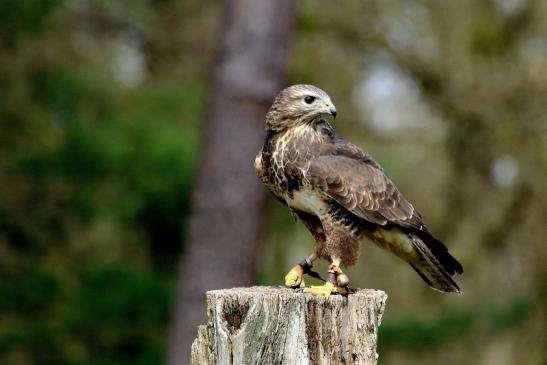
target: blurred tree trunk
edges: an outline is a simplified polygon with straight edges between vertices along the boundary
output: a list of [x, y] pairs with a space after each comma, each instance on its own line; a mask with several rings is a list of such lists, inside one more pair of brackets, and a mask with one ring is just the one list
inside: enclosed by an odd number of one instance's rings
[[254, 172], [254, 158], [263, 142], [264, 116], [274, 97], [284, 84], [294, 20], [294, 5], [292, 0], [273, 1], [267, 0], [227, 0], [224, 6], [224, 18], [220, 34], [208, 113], [205, 125], [203, 152], [192, 203], [192, 213], [189, 224], [186, 250], [181, 259], [178, 281], [176, 305], [170, 335], [168, 353], [168, 364], [186, 364], [189, 360], [191, 342], [196, 336], [197, 326], [206, 321], [205, 290], [249, 285], [253, 283], [258, 246], [264, 215], [263, 211], [266, 191], [260, 184]]

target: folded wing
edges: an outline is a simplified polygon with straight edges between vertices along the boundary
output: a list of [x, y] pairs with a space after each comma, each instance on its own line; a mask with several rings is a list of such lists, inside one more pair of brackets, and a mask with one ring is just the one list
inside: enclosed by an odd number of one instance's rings
[[463, 269], [461, 265], [448, 251], [445, 245], [434, 237], [425, 226], [421, 216], [399, 191], [382, 169], [370, 156], [356, 146], [348, 142], [339, 142], [331, 151], [312, 160], [305, 173], [305, 177], [316, 189], [320, 189], [339, 204], [350, 211], [355, 215], [367, 221], [389, 229], [395, 227], [417, 238], [415, 245], [417, 252], [427, 257], [427, 261], [437, 266], [437, 270], [449, 277], [455, 273], [463, 274]]

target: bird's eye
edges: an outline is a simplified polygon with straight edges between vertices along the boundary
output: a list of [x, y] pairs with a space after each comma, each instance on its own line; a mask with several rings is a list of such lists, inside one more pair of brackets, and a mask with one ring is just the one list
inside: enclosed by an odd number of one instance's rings
[[310, 104], [314, 102], [316, 98], [313, 96], [306, 96], [304, 99], [304, 101], [308, 104]]

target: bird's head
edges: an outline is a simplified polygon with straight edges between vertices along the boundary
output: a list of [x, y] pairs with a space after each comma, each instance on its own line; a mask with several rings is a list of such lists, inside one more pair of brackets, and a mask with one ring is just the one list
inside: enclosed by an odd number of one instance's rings
[[326, 116], [336, 117], [336, 109], [328, 95], [323, 90], [311, 85], [293, 85], [281, 91], [276, 97], [266, 116], [266, 129], [270, 131], [279, 132], [300, 125], [308, 123]]

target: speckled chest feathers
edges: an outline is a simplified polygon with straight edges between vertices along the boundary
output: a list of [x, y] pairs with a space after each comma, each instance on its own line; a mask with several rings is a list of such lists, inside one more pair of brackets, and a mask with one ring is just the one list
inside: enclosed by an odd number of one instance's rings
[[[255, 166], [259, 176], [268, 189], [282, 202], [288, 206], [295, 215], [303, 222], [316, 238], [316, 252], [319, 256], [327, 258], [334, 256], [343, 258], [344, 264], [354, 264], [358, 255], [358, 245], [357, 241], [366, 230], [366, 223], [356, 217], [323, 192], [313, 187], [308, 180], [306, 176], [312, 160], [322, 155], [335, 140], [336, 136], [331, 126], [325, 121], [321, 119], [315, 122], [294, 127], [281, 133], [273, 133], [268, 136], [262, 150], [258, 155], [255, 162]], [[326, 240], [324, 233], [325, 224], [334, 227], [338, 227], [338, 240]]]
[[324, 119], [313, 123], [300, 125], [282, 132], [269, 134], [261, 151], [258, 155], [255, 164], [259, 176], [263, 182], [274, 195], [283, 200], [289, 200], [294, 199], [294, 194], [309, 188], [305, 176], [310, 161], [321, 154], [323, 145], [333, 142], [334, 133], [332, 128]]

